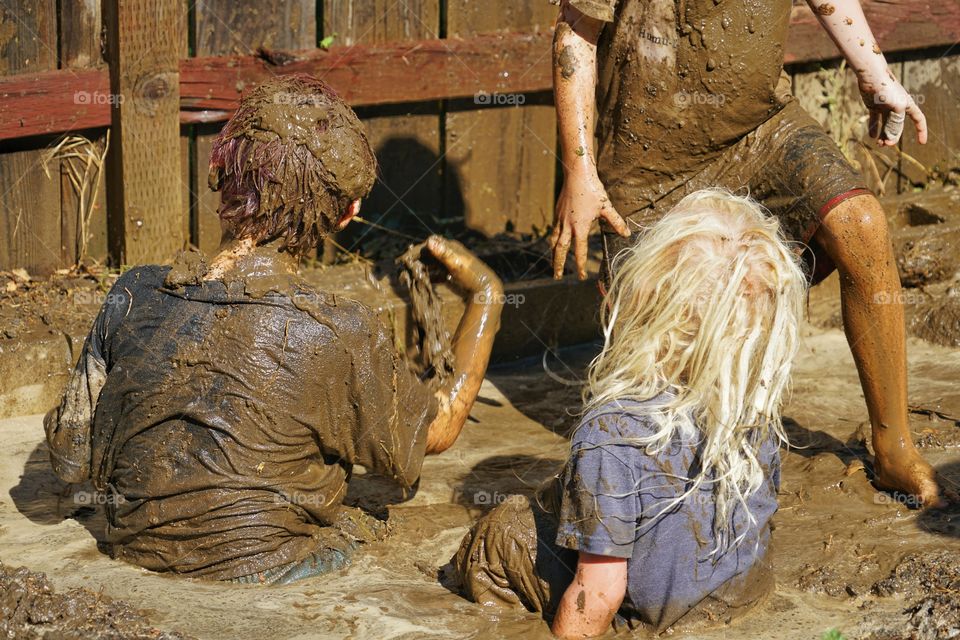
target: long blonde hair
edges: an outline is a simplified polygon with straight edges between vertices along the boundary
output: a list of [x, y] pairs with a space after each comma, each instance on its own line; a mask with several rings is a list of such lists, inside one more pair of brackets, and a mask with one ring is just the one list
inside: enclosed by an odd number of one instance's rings
[[755, 201], [720, 190], [703, 190], [687, 196], [661, 220], [646, 231], [638, 243], [615, 257], [615, 273], [602, 314], [604, 349], [591, 363], [585, 395], [585, 413], [623, 401], [648, 401], [664, 394], [664, 401], [644, 409], [659, 428], [652, 436], [632, 440], [652, 454], [664, 448], [679, 434], [699, 438], [699, 473], [688, 480], [686, 491], [675, 503], [712, 482], [716, 506], [714, 528], [718, 551], [731, 543], [732, 514], [739, 502], [752, 520], [745, 500], [764, 483], [764, 472], [757, 458], [760, 445], [772, 435], [786, 443], [780, 412], [798, 345], [806, 280], [796, 258], [783, 240], [778, 224]]

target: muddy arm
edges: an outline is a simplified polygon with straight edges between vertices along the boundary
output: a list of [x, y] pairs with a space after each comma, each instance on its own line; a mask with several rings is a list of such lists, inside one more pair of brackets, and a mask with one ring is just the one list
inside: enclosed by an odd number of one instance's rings
[[436, 454], [445, 451], [456, 441], [468, 417], [482, 383], [499, 323], [503, 300], [502, 284], [492, 270], [458, 242], [432, 236], [427, 243], [428, 250], [449, 270], [453, 282], [467, 291], [466, 308], [453, 338], [454, 372], [438, 392], [440, 408], [428, 431], [426, 454]]
[[599, 636], [608, 631], [615, 615], [622, 603], [627, 590], [627, 560], [622, 558], [606, 557], [580, 551], [577, 569], [574, 579], [561, 598], [556, 615], [551, 626], [552, 633], [560, 638], [586, 638]]
[[551, 239], [554, 252], [554, 277], [561, 278], [570, 244], [574, 243], [575, 261], [580, 279], [586, 278], [587, 236], [595, 220], [602, 217], [621, 235], [630, 235], [626, 224], [613, 207], [597, 174], [594, 137], [596, 115], [595, 94], [597, 79], [597, 42], [605, 22], [585, 15], [564, 0], [557, 22], [553, 48], [554, 88], [564, 173], [564, 182], [556, 207], [556, 224]]
[[91, 470], [91, 452], [92, 422], [97, 402], [106, 377], [104, 361], [93, 343], [97, 338], [92, 332], [85, 345], [78, 362], [69, 379], [59, 406], [51, 410], [45, 417], [44, 424], [51, 463], [55, 474], [65, 482], [80, 483], [89, 479]]
[[870, 113], [869, 129], [871, 137], [878, 138], [880, 146], [895, 146], [900, 139], [906, 116], [914, 121], [919, 143], [924, 144], [927, 139], [927, 126], [925, 117], [916, 103], [891, 72], [868, 23], [859, 0], [806, 0], [823, 27], [835, 43], [857, 75], [859, 86], [864, 102]]

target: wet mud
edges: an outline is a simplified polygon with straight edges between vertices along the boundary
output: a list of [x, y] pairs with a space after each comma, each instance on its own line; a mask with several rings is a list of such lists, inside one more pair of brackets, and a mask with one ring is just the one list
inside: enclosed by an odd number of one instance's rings
[[426, 244], [418, 244], [411, 247], [396, 260], [399, 271], [399, 282], [408, 290], [415, 335], [425, 376], [434, 377], [440, 385], [454, 373], [454, 357], [451, 347], [451, 339], [445, 328], [442, 313], [442, 304], [431, 282], [429, 270], [422, 260], [426, 248]]
[[[6, 440], [0, 478], [13, 500], [0, 501], [0, 558], [46, 572], [59, 590], [83, 585], [155, 612], [149, 615], [152, 624], [202, 637], [219, 637], [227, 624], [242, 629], [246, 637], [311, 635], [333, 638], [551, 638], [542, 618], [521, 608], [500, 610], [476, 605], [460, 596], [449, 564], [472, 522], [515, 494], [530, 496], [561, 467], [568, 445], [564, 437], [575, 424], [580, 405], [579, 389], [551, 379], [538, 361], [490, 371], [463, 435], [449, 452], [426, 459], [417, 494], [408, 501], [391, 483], [356, 469], [343, 503], [370, 509], [389, 523], [390, 535], [363, 546], [347, 569], [279, 588], [240, 587], [164, 577], [140, 571], [98, 552], [90, 531], [102, 530], [102, 506], [76, 508], [67, 489], [51, 477], [38, 422], [4, 423]], [[683, 637], [709, 640], [738, 637], [809, 640], [837, 628], [849, 639], [926, 637], [948, 637], [960, 536], [960, 511], [914, 512], [888, 494], [878, 493], [870, 484], [871, 452], [863, 437], [869, 433], [858, 378], [841, 331], [806, 330], [790, 401], [785, 411], [792, 448], [783, 450], [783, 482], [774, 523], [772, 557], [777, 588], [760, 606], [729, 624], [724, 617]], [[960, 377], [960, 351], [913, 341], [909, 343], [911, 386], [911, 434], [927, 459], [952, 483], [960, 482], [960, 428], [950, 416], [960, 415], [960, 395], [954, 381]], [[578, 379], [595, 350], [564, 350], [548, 364], [568, 380]]]
[[191, 637], [174, 632], [161, 631], [150, 624], [144, 614], [129, 604], [83, 588], [77, 588], [58, 593], [46, 575], [29, 571], [25, 567], [13, 568], [0, 563], [0, 636], [25, 640], [52, 638], [67, 640], [88, 638], [154, 640], [186, 640]]

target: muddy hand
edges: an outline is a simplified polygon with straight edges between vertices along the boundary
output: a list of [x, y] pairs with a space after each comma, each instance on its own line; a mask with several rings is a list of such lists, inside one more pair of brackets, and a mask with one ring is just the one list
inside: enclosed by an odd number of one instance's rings
[[427, 239], [427, 247], [434, 256], [449, 272], [451, 280], [456, 284], [469, 291], [479, 291], [495, 283], [499, 285], [499, 280], [491, 269], [461, 243], [455, 240], [446, 239], [438, 235], [434, 235]]
[[880, 80], [861, 79], [860, 84], [861, 95], [869, 111], [869, 136], [878, 139], [880, 146], [895, 146], [901, 138], [907, 116], [912, 120], [916, 129], [918, 142], [925, 144], [927, 140], [927, 126], [925, 117], [918, 105], [891, 73], [887, 78]]
[[938, 477], [934, 469], [915, 451], [903, 452], [897, 462], [885, 462], [878, 458], [875, 463], [875, 483], [881, 489], [903, 493], [925, 508], [939, 508], [957, 500], [956, 492], [942, 487], [942, 479]]
[[551, 244], [553, 251], [554, 278], [558, 279], [562, 278], [569, 247], [573, 244], [578, 277], [581, 281], [586, 278], [586, 265], [588, 249], [588, 240], [591, 227], [596, 220], [602, 218], [620, 235], [628, 238], [631, 234], [626, 223], [613, 206], [599, 178], [595, 175], [585, 178], [567, 176], [556, 205], [556, 224], [551, 237]]

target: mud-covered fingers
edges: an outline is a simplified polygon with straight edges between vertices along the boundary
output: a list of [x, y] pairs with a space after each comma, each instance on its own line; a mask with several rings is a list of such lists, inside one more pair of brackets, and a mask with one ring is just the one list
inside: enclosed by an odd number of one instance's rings
[[573, 241], [574, 243], [574, 255], [577, 271], [578, 279], [585, 280], [587, 276], [586, 269], [588, 250], [589, 228], [579, 228], [574, 235]]
[[608, 204], [601, 209], [600, 216], [620, 235], [624, 237], [628, 237], [632, 234], [628, 225], [624, 219], [612, 205]]
[[433, 235], [427, 239], [427, 247], [434, 256], [447, 270], [456, 279], [461, 272], [465, 270], [467, 261], [464, 253], [472, 257], [472, 255], [458, 242], [446, 239], [441, 236]]
[[912, 98], [907, 107], [906, 112], [913, 121], [916, 129], [918, 142], [923, 145], [927, 142], [928, 136], [927, 122], [925, 116], [920, 108]]
[[565, 224], [561, 221], [559, 224], [559, 232], [553, 248], [553, 267], [555, 279], [562, 279], [564, 267], [571, 242], [572, 230], [570, 224]]

